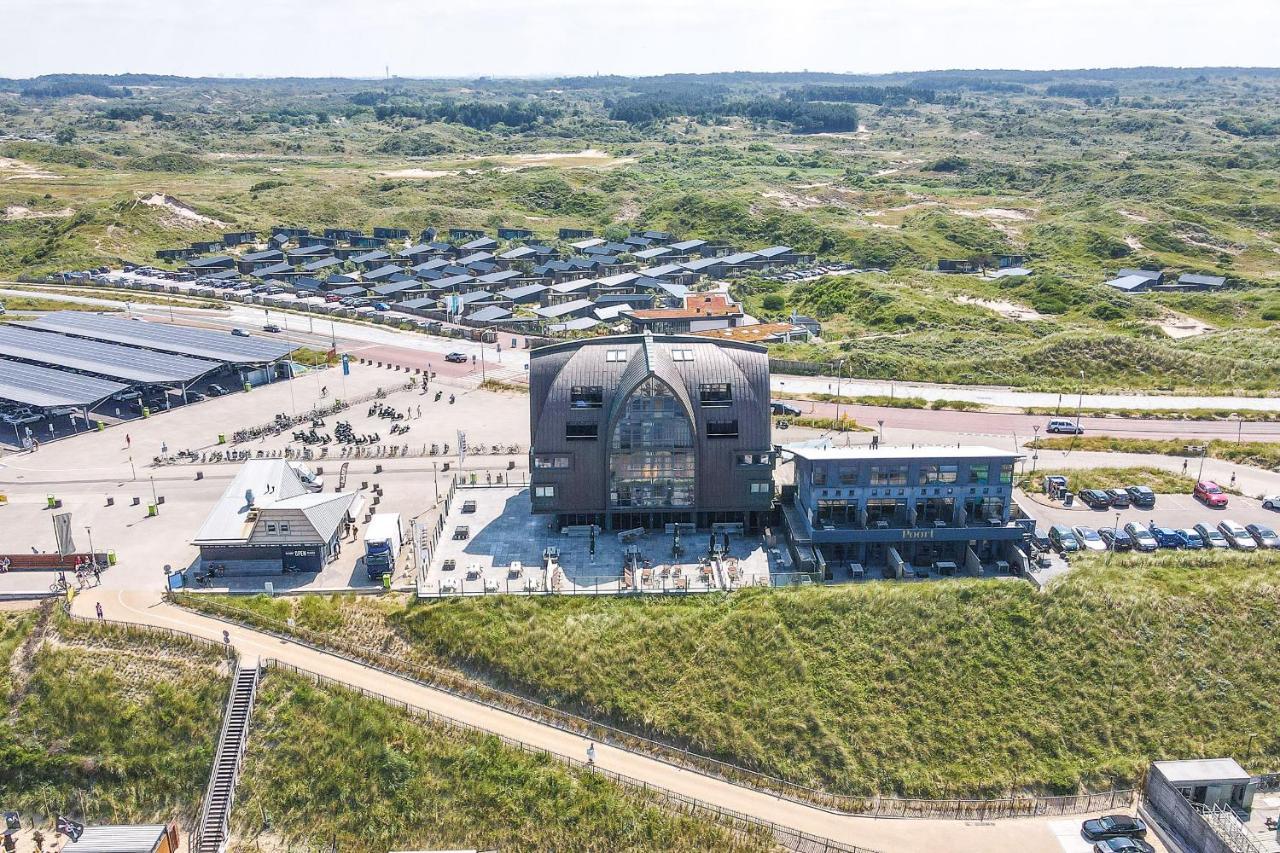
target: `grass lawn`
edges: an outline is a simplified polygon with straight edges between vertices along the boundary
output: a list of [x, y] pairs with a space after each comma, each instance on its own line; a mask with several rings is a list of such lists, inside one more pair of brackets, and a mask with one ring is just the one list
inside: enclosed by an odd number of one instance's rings
[[1151, 454], [1199, 457], [1199, 452], [1187, 453], [1188, 446], [1198, 448], [1207, 445], [1207, 456], [1250, 466], [1280, 471], [1280, 444], [1268, 442], [1238, 442], [1230, 440], [1179, 439], [1138, 439], [1100, 436], [1040, 438], [1039, 447], [1043, 449], [1073, 449], [1083, 451], [1098, 451], [1124, 453], [1147, 453]]
[[19, 640], [30, 630], [34, 614], [0, 614], [0, 644], [7, 711], [0, 728], [0, 803], [33, 816], [71, 815], [93, 823], [163, 822], [176, 817], [191, 819], [197, 815], [214, 752], [228, 686], [224, 663], [207, 651], [178, 641], [56, 620], [55, 639], [23, 658]]
[[1274, 663], [1280, 653], [1280, 554], [1216, 554], [1115, 559], [1109, 568], [1082, 558], [1072, 573], [1043, 595], [1022, 583], [964, 580], [916, 584], [880, 583], [796, 590], [748, 590], [730, 596], [464, 599], [425, 603], [363, 597], [238, 598], [229, 603], [272, 619], [294, 618], [298, 625], [427, 664], [444, 663], [565, 706], [799, 782], [843, 792], [933, 796], [1001, 794], [1013, 790], [1069, 791], [1134, 782], [1153, 758], [1232, 754], [1259, 771], [1280, 766]]
[[437, 849], [694, 851], [707, 850], [766, 851], [774, 848], [767, 838], [736, 836], [709, 820], [673, 814], [646, 801], [637, 794], [594, 775], [571, 770], [553, 759], [524, 753], [489, 736], [459, 732], [415, 719], [378, 701], [342, 689], [319, 688], [300, 676], [271, 670], [262, 683], [234, 816], [235, 850], [254, 851], [264, 812], [272, 825], [266, 836], [284, 840], [290, 849], [325, 850], [335, 841], [340, 850]]
[[[0, 295], [0, 305], [4, 305], [6, 312], [27, 311], [49, 311], [72, 310], [76, 308], [76, 304], [58, 299], [49, 299], [34, 293], [29, 296]], [[106, 307], [99, 307], [94, 309], [109, 312], [120, 311], [124, 308]]]
[[1057, 475], [1067, 477], [1071, 490], [1124, 488], [1133, 485], [1146, 485], [1158, 494], [1190, 494], [1195, 484], [1195, 479], [1154, 467], [1137, 466], [1133, 467], [1105, 467], [1082, 469], [1060, 469], [1044, 468], [1020, 477], [1017, 486], [1025, 491], [1042, 491], [1043, 477]]

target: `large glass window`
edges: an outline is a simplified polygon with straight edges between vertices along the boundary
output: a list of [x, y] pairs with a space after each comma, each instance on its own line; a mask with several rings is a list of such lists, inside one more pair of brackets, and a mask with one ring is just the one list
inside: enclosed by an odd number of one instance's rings
[[708, 421], [706, 425], [706, 434], [708, 438], [725, 438], [738, 436], [738, 421], [736, 419], [724, 421]]
[[975, 485], [988, 485], [990, 467], [989, 463], [982, 463], [971, 463], [969, 467], [969, 483]]
[[623, 415], [618, 421], [611, 438], [609, 466], [610, 504], [615, 507], [656, 508], [675, 508], [692, 507], [695, 499], [695, 457], [692, 425], [679, 401], [667, 385], [650, 377], [627, 398]]
[[907, 465], [872, 465], [870, 473], [870, 484], [874, 486], [881, 485], [907, 485]]
[[919, 484], [951, 484], [956, 482], [958, 473], [958, 465], [922, 464], [919, 469]]
[[570, 458], [566, 455], [538, 455], [534, 457], [534, 465], [535, 469], [566, 469], [570, 467]]
[[591, 440], [598, 438], [598, 425], [595, 423], [568, 423], [566, 426], [566, 440]]
[[1013, 479], [1013, 471], [1014, 467], [1013, 463], [1002, 463], [1000, 467], [1000, 484], [1011, 484]]
[[599, 386], [572, 386], [571, 391], [571, 408], [601, 408], [603, 403], [603, 388]]
[[700, 395], [700, 404], [705, 407], [731, 406], [733, 400], [731, 384], [725, 383], [709, 383], [700, 385], [699, 389]]

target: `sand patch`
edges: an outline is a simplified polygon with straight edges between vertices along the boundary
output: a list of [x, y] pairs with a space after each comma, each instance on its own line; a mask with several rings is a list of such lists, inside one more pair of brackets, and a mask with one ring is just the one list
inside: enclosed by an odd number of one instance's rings
[[812, 196], [804, 196], [783, 191], [774, 190], [762, 193], [762, 197], [777, 201], [780, 207], [791, 209], [807, 209], [821, 206], [825, 203], [819, 198]]
[[166, 194], [159, 193], [143, 194], [139, 193], [138, 200], [143, 204], [160, 208], [168, 214], [165, 219], [165, 225], [172, 227], [196, 227], [209, 226], [222, 228], [229, 227], [226, 223], [199, 213], [189, 206], [175, 198]]
[[453, 170], [436, 170], [416, 168], [406, 168], [395, 170], [381, 171], [376, 173], [378, 177], [393, 178], [432, 179], [460, 174]]
[[60, 179], [60, 176], [38, 169], [23, 161], [11, 158], [0, 157], [0, 172], [4, 172], [4, 181], [21, 180], [43, 180]]
[[873, 173], [871, 177], [880, 177], [887, 176], [899, 173], [902, 170], [898, 168], [885, 168], [887, 169], [882, 169]]
[[1180, 339], [1192, 337], [1216, 331], [1215, 327], [1195, 318], [1174, 312], [1172, 312], [1167, 316], [1158, 320], [1147, 321], [1162, 330], [1169, 338]]
[[1044, 320], [1044, 315], [1029, 307], [1003, 300], [991, 300], [963, 295], [954, 297], [954, 301], [962, 304], [979, 306], [996, 312], [1005, 318], [1021, 322], [1030, 322]]
[[1126, 218], [1139, 223], [1148, 223], [1151, 221], [1148, 217], [1132, 212], [1121, 209], [1117, 211]]
[[1132, 251], [1140, 251], [1144, 249], [1144, 247], [1140, 240], [1135, 236], [1131, 235], [1127, 235], [1123, 238], [1125, 243]]
[[64, 208], [52, 211], [36, 211], [21, 205], [10, 205], [5, 208], [3, 217], [4, 221], [10, 221], [30, 219], [65, 218], [74, 215], [75, 211], [70, 208]]

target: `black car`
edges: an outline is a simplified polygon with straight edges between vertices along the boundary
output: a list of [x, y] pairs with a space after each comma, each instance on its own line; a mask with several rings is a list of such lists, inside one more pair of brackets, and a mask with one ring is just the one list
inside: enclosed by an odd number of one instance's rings
[[264, 331], [271, 333], [279, 333], [282, 331], [281, 327], [275, 324], [266, 324], [263, 328]]
[[210, 384], [207, 388], [207, 394], [210, 396], [216, 397], [224, 395], [227, 393], [226, 389], [217, 384]]
[[1132, 550], [1133, 546], [1133, 538], [1122, 528], [1100, 528], [1098, 532], [1104, 542], [1109, 550], [1122, 551]]
[[1112, 508], [1128, 508], [1131, 503], [1131, 499], [1127, 490], [1120, 488], [1115, 488], [1111, 489], [1107, 489], [1106, 492], [1110, 499]]
[[1094, 509], [1106, 509], [1112, 507], [1111, 498], [1106, 491], [1098, 489], [1084, 489], [1079, 492], [1078, 496], [1083, 503]]
[[1147, 832], [1147, 826], [1141, 819], [1127, 815], [1109, 815], [1098, 818], [1084, 821], [1081, 830], [1085, 838], [1091, 841], [1096, 841], [1115, 838], [1144, 838]]
[[801, 416], [801, 411], [797, 408], [785, 402], [777, 401], [773, 401], [770, 403], [772, 415], [778, 415], [796, 417]]
[[1146, 486], [1130, 486], [1125, 489], [1129, 497], [1131, 504], [1136, 507], [1149, 508], [1155, 505], [1156, 497], [1154, 491]]
[[460, 363], [466, 363], [469, 359], [465, 354], [458, 352], [450, 352], [445, 357], [445, 362]]
[[1093, 853], [1154, 853], [1155, 849], [1152, 845], [1141, 839], [1126, 837], [1119, 837], [1097, 841], [1093, 846]]

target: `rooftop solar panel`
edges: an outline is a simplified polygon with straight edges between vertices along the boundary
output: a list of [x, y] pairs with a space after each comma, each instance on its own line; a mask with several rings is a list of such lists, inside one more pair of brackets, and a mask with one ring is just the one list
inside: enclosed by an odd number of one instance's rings
[[298, 347], [294, 344], [273, 341], [258, 337], [238, 337], [226, 332], [176, 325], [128, 320], [85, 312], [59, 311], [18, 325], [109, 342], [129, 345], [228, 363], [253, 364], [278, 360]]
[[179, 383], [191, 381], [220, 368], [219, 362], [101, 342], [3, 324], [0, 328], [0, 355], [69, 370], [88, 372], [131, 383]]
[[0, 358], [0, 399], [43, 408], [50, 408], [62, 406], [90, 406], [122, 391], [127, 390], [127, 386], [120, 383], [89, 377], [45, 367], [32, 365]]

